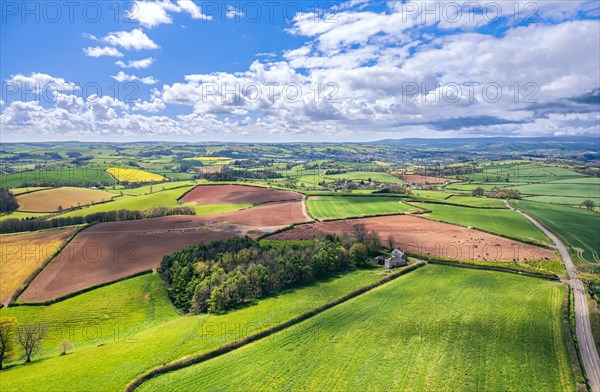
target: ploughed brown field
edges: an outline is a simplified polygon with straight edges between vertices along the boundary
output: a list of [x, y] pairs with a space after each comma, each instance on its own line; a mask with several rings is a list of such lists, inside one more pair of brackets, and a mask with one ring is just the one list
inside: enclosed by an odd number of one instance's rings
[[61, 252], [33, 281], [19, 299], [25, 302], [42, 302], [61, 297], [89, 287], [123, 278], [139, 272], [159, 267], [163, 256], [193, 244], [205, 243], [234, 236], [235, 232], [219, 231], [210, 231], [204, 222], [192, 216], [171, 216], [144, 220], [101, 223], [80, 232]]
[[404, 175], [400, 176], [403, 181], [410, 183], [414, 183], [423, 184], [427, 183], [431, 184], [442, 183], [452, 182], [456, 182], [456, 180], [439, 177], [426, 176], [420, 175]]
[[238, 185], [200, 185], [189, 192], [180, 200], [184, 202], [195, 202], [199, 204], [261, 204], [269, 202], [282, 201], [297, 201], [302, 200], [303, 196], [295, 192], [250, 186]]
[[462, 227], [428, 220], [412, 216], [400, 215], [325, 222], [316, 222], [297, 226], [291, 229], [268, 237], [270, 239], [283, 239], [298, 240], [320, 238], [330, 233], [335, 234], [351, 233], [354, 224], [364, 224], [368, 230], [377, 232], [384, 244], [391, 234], [397, 247], [406, 251], [449, 259], [463, 260], [511, 261], [524, 262], [531, 260], [555, 260], [558, 256], [552, 251], [547, 249]]
[[23, 302], [42, 302], [65, 296], [86, 288], [109, 282], [141, 272], [159, 267], [163, 256], [191, 245], [210, 242], [244, 234], [256, 236], [265, 232], [279, 229], [294, 223], [306, 221], [302, 208], [301, 200], [292, 202], [270, 203], [240, 211], [215, 215], [193, 216], [172, 216], [133, 221], [110, 222], [97, 224], [80, 232], [61, 252], [33, 281], [20, 298]]

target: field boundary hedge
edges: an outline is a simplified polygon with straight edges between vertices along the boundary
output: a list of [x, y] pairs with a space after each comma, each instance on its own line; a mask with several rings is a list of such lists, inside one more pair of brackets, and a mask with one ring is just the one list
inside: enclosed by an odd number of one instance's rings
[[[501, 209], [505, 209], [505, 207], [494, 207], [478, 206], [474, 206], [463, 204], [449, 203], [445, 203], [441, 201], [433, 200], [417, 200], [419, 199], [415, 200], [418, 202], [435, 204], [448, 205], [456, 206], [461, 207], [477, 209], [490, 209], [494, 210]], [[501, 200], [499, 199], [493, 199], [496, 200]], [[443, 199], [446, 200], [448, 199]]]
[[[21, 286], [21, 287], [11, 294], [7, 303], [7, 307], [16, 306], [15, 302], [23, 293], [29, 286], [36, 277], [44, 270], [46, 266], [50, 264], [57, 256], [80, 232], [96, 223], [92, 223], [79, 227], [64, 243], [64, 244], [51, 255], [46, 262], [42, 263], [35, 271], [33, 271]], [[49, 229], [51, 230], [64, 229], [62, 228], [56, 228], [54, 229]]]
[[16, 303], [11, 304], [10, 307], [25, 306], [46, 306], [54, 304], [71, 298], [90, 291], [103, 287], [111, 285], [116, 283], [148, 274], [152, 273], [155, 271], [152, 269], [149, 270], [141, 271], [131, 275], [121, 278], [107, 282], [101, 283], [97, 285], [87, 287], [69, 294], [50, 300], [42, 302]]
[[146, 381], [159, 375], [184, 368], [193, 365], [198, 364], [225, 354], [286, 329], [347, 301], [378, 287], [425, 265], [425, 262], [420, 261], [391, 274], [377, 281], [353, 291], [337, 299], [303, 313], [293, 318], [283, 322], [277, 325], [209, 351], [202, 354], [187, 358], [182, 359], [154, 368], [138, 377], [127, 386], [126, 391], [130, 392], [133, 391]]
[[529, 271], [522, 270], [506, 267], [485, 265], [473, 264], [465, 262], [438, 260], [430, 259], [427, 263], [435, 264], [451, 266], [456, 267], [476, 269], [483, 270], [487, 270], [510, 273], [520, 275], [522, 275], [556, 281], [560, 281], [560, 277], [555, 274], [548, 274]]

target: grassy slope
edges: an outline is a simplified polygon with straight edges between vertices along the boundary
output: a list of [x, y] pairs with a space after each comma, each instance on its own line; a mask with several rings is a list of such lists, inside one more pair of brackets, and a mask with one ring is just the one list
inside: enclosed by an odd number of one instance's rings
[[22, 219], [36, 217], [45, 216], [49, 214], [47, 213], [36, 213], [24, 212], [17, 211], [7, 214], [1, 214], [0, 217], [0, 221], [2, 221], [8, 219]]
[[387, 173], [379, 172], [369, 172], [357, 171], [355, 172], [351, 172], [339, 174], [332, 175], [328, 175], [327, 178], [332, 179], [349, 179], [360, 182], [361, 180], [368, 181], [369, 177], [373, 181], [392, 183], [401, 183], [402, 181], [398, 178], [391, 175]]
[[67, 183], [72, 182], [79, 182], [94, 183], [99, 181], [111, 183], [116, 183], [115, 179], [108, 173], [97, 167], [91, 168], [82, 167], [78, 168], [51, 170], [28, 171], [14, 174], [4, 175], [0, 176], [0, 187], [12, 188], [19, 187], [24, 183], [45, 182]]
[[152, 379], [140, 390], [306, 390], [310, 391], [329, 390], [521, 390], [572, 391], [574, 384], [562, 334], [561, 309], [564, 288], [542, 280], [506, 274], [431, 265], [413, 272], [378, 289], [332, 309], [276, 335], [210, 361]]
[[402, 213], [414, 211], [417, 209], [401, 202], [398, 198], [386, 197], [373, 197], [369, 196], [365, 197], [349, 196], [321, 196], [308, 198], [308, 207], [310, 214], [317, 219], [331, 218], [329, 219], [355, 217], [369, 215], [383, 214]]
[[[356, 271], [335, 279], [282, 293], [276, 296], [261, 300], [250, 306], [222, 315], [204, 315], [189, 317], [178, 317], [154, 327], [141, 331], [125, 340], [120, 339], [98, 347], [93, 346], [62, 357], [57, 356], [43, 361], [37, 361], [27, 366], [20, 366], [3, 371], [0, 380], [1, 391], [43, 390], [54, 391], [59, 386], [67, 387], [72, 390], [87, 390], [106, 391], [123, 390], [127, 384], [137, 376], [153, 367], [172, 361], [186, 355], [201, 353], [291, 318], [301, 313], [340, 297], [347, 293], [381, 278], [381, 270], [375, 271]], [[92, 306], [88, 311], [96, 312]]]
[[541, 221], [545, 225], [552, 230], [557, 233], [572, 246], [583, 249], [583, 258], [577, 257], [581, 260], [592, 262], [600, 262], [600, 237], [598, 234], [600, 231], [600, 215], [596, 213], [570, 207], [561, 206], [518, 200], [511, 202], [516, 206], [522, 209]]
[[82, 294], [49, 306], [26, 306], [12, 307], [0, 310], [0, 316], [16, 317], [20, 323], [46, 324], [49, 328], [48, 337], [44, 342], [44, 350], [40, 356], [55, 356], [60, 342], [68, 338], [74, 345], [77, 350], [104, 342], [112, 342], [116, 339], [124, 339], [137, 331], [178, 316], [166, 295], [163, 282], [156, 272], [129, 279]]
[[481, 209], [429, 203], [422, 203], [421, 207], [431, 210], [433, 213], [424, 216], [430, 219], [471, 227], [497, 234], [534, 242], [549, 244], [550, 240], [546, 236], [524, 217], [513, 211], [508, 209]]
[[526, 195], [555, 196], [562, 196], [579, 197], [596, 199], [600, 198], [600, 185], [596, 184], [566, 184], [560, 183], [554, 184], [534, 184], [515, 187], [523, 194]]

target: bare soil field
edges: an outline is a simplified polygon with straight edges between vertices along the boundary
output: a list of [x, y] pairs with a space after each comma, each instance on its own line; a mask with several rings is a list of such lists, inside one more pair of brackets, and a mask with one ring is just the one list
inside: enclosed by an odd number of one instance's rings
[[184, 202], [195, 202], [198, 204], [261, 204], [269, 202], [282, 201], [297, 201], [302, 200], [303, 196], [295, 192], [251, 186], [237, 185], [200, 185], [189, 192], [180, 200]]
[[80, 232], [61, 252], [33, 281], [19, 299], [25, 302], [42, 302], [61, 297], [86, 288], [115, 280], [158, 267], [164, 255], [193, 244], [209, 242], [236, 236], [236, 232], [224, 226], [218, 231], [211, 231], [204, 220], [194, 216], [171, 216], [144, 220], [101, 223]]
[[214, 215], [197, 216], [196, 219], [202, 220], [208, 223], [218, 224], [231, 224], [236, 226], [245, 234], [252, 235], [277, 230], [295, 223], [301, 223], [309, 220], [304, 213], [302, 201], [292, 201], [288, 202], [274, 202], [261, 205], [244, 210]]
[[306, 222], [301, 200], [291, 202], [269, 203], [248, 209], [229, 213], [197, 216], [173, 216], [134, 221], [100, 223], [82, 231], [63, 250], [34, 280], [20, 297], [23, 302], [42, 302], [58, 298], [89, 287], [109, 282], [158, 267], [163, 256], [193, 244], [204, 243], [240, 235], [256, 236], [285, 227], [293, 223]]
[[456, 260], [510, 261], [525, 262], [529, 260], [554, 260], [558, 257], [553, 251], [535, 246], [474, 230], [444, 223], [432, 221], [412, 216], [386, 216], [380, 217], [344, 220], [345, 221], [316, 222], [297, 226], [289, 230], [269, 236], [269, 239], [290, 239], [297, 240], [318, 238], [330, 233], [335, 234], [351, 233], [354, 224], [364, 224], [368, 230], [377, 232], [384, 243], [390, 235], [394, 238], [395, 246], [403, 250], [420, 254]]
[[452, 182], [456, 182], [456, 180], [445, 178], [440, 177], [436, 177], [417, 175], [404, 175], [400, 176], [402, 180], [409, 183], [426, 184], [426, 183], [431, 184], [445, 183]]
[[25, 234], [4, 235], [0, 236], [0, 303], [6, 304], [12, 297], [31, 277], [38, 269], [42, 267], [47, 260], [54, 255], [67, 240], [75, 233], [76, 229], [72, 228], [67, 228], [29, 233]]
[[66, 209], [112, 200], [113, 194], [99, 190], [73, 187], [62, 187], [57, 188], [27, 193], [17, 196], [20, 211], [39, 212], [53, 212], [57, 211], [61, 208]]

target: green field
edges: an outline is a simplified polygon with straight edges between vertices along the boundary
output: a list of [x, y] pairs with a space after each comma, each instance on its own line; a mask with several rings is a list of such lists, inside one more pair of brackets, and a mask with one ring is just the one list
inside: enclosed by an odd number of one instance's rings
[[525, 163], [521, 164], [510, 164], [488, 165], [483, 167], [483, 172], [475, 173], [466, 176], [471, 180], [477, 182], [491, 182], [532, 183], [542, 183], [551, 181], [571, 179], [580, 177], [584, 177], [584, 175], [567, 168], [557, 166], [533, 163]]
[[236, 390], [320, 391], [324, 390], [465, 391], [483, 390], [496, 391], [573, 391], [575, 386], [564, 342], [561, 309], [564, 287], [539, 279], [493, 272], [429, 265], [277, 334], [207, 362], [154, 378], [141, 386], [142, 391], [210, 390], [215, 391]]
[[76, 296], [49, 306], [23, 306], [0, 309], [0, 317], [16, 317], [20, 323], [45, 324], [49, 328], [48, 337], [44, 342], [42, 357], [51, 357], [56, 355], [60, 343], [67, 338], [74, 344], [75, 350], [80, 350], [91, 345], [95, 346], [101, 342], [109, 342], [119, 337], [114, 334], [121, 333], [121, 339], [133, 334], [138, 330], [144, 329], [177, 316], [177, 314], [168, 298], [164, 289], [164, 283], [156, 272], [129, 279]]
[[525, 200], [544, 203], [557, 204], [567, 205], [574, 206], [580, 206], [583, 202], [587, 200], [591, 200], [595, 203], [596, 207], [600, 206], [600, 198], [587, 198], [579, 197], [557, 196], [530, 196], [522, 198]]
[[530, 242], [549, 244], [552, 242], [528, 220], [516, 212], [508, 209], [479, 209], [439, 204], [427, 203], [423, 203], [419, 206], [432, 211], [432, 213], [424, 216], [430, 219], [475, 228], [496, 234], [510, 237]]
[[577, 260], [600, 263], [600, 237], [598, 234], [600, 231], [600, 214], [571, 207], [545, 204], [521, 200], [511, 202], [517, 207], [532, 215], [551, 230], [558, 234], [570, 245], [579, 249], [575, 252]]
[[496, 208], [505, 208], [504, 204], [502, 200], [484, 197], [459, 196], [455, 195], [448, 198], [444, 200], [445, 203], [477, 207]]
[[360, 182], [361, 180], [366, 182], [370, 179], [373, 181], [388, 183], [393, 183], [397, 184], [403, 182], [398, 178], [393, 176], [387, 173], [381, 172], [371, 172], [358, 171], [354, 172], [351, 172], [326, 176], [327, 178], [332, 179], [346, 179]]
[[580, 197], [585, 198], [596, 199], [600, 198], [600, 185], [596, 184], [571, 184], [553, 183], [551, 184], [534, 184], [515, 187], [518, 190], [524, 195], [555, 196]]
[[[36, 361], [26, 366], [18, 366], [2, 371], [0, 379], [0, 391], [40, 390], [55, 391], [58, 384], [71, 390], [120, 391], [137, 376], [154, 367], [190, 355], [202, 353], [289, 319], [382, 278], [382, 269], [355, 271], [336, 278], [280, 293], [275, 296], [260, 300], [246, 307], [221, 315], [175, 316], [172, 309], [165, 310], [168, 320], [158, 325], [116, 339], [111, 336], [64, 356], [58, 356], [56, 350], [51, 358]], [[75, 302], [76, 297], [65, 302], [63, 318], [68, 321], [70, 311], [90, 313], [90, 317], [105, 317], [109, 324], [111, 314], [98, 311], [96, 299], [89, 303]], [[112, 299], [104, 305], [119, 307], [120, 299], [104, 291], [102, 296]], [[42, 309], [35, 307], [23, 307], [23, 311], [33, 312], [31, 317]], [[111, 290], [117, 285], [110, 285], [103, 290]], [[148, 307], [147, 312], [152, 315], [153, 309]]]
[[49, 213], [37, 213], [27, 212], [13, 211], [15, 212], [4, 214], [0, 214], [0, 221], [2, 221], [8, 219], [19, 219], [32, 218], [49, 215], [47, 214]]
[[95, 167], [83, 168], [77, 168], [50, 170], [45, 170], [29, 171], [12, 174], [4, 174], [0, 176], [0, 187], [11, 188], [22, 187], [23, 184], [32, 183], [36, 183], [51, 182], [61, 184], [76, 182], [91, 184], [98, 182], [112, 183], [116, 183], [115, 179], [101, 168]]
[[308, 210], [310, 215], [317, 219], [337, 219], [363, 216], [414, 212], [419, 209], [402, 202], [400, 198], [396, 197], [358, 196], [317, 196], [308, 198]]

